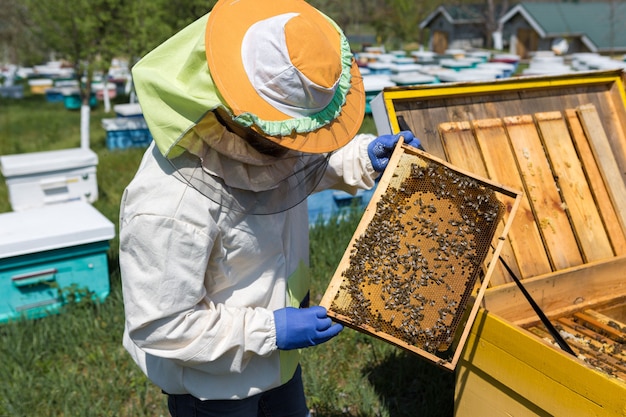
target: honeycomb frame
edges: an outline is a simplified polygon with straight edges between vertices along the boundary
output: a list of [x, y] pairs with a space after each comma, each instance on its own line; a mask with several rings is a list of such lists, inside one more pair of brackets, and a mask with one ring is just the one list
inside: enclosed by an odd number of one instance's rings
[[478, 177], [417, 149], [400, 144], [396, 148], [385, 172], [320, 303], [334, 320], [361, 332], [377, 337], [421, 356], [449, 370], [454, 369], [488, 284], [495, 262], [485, 262], [488, 258], [497, 259], [514, 215], [521, 200], [521, 193]]

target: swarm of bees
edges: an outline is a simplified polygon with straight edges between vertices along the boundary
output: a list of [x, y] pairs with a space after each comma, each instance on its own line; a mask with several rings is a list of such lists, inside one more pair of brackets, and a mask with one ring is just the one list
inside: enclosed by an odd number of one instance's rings
[[493, 190], [480, 181], [464, 175], [440, 163], [420, 157], [403, 155], [387, 188], [376, 203], [376, 212], [361, 235], [355, 238], [350, 253], [349, 265], [341, 272], [343, 281], [332, 303], [332, 310], [349, 318], [352, 326], [366, 328], [387, 334], [408, 344], [436, 354], [447, 351], [453, 343], [455, 334], [477, 280], [483, 272], [483, 264], [504, 209]]

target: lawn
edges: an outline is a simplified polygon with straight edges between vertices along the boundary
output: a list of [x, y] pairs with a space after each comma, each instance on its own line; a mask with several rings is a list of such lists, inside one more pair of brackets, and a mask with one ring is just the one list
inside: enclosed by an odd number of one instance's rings
[[[168, 416], [164, 395], [146, 379], [122, 348], [121, 339], [124, 321], [118, 262], [118, 241], [116, 236], [108, 253], [111, 293], [102, 304], [82, 301], [67, 306], [61, 314], [37, 320], [23, 321], [0, 325], [0, 416], [22, 417], [39, 416]], [[312, 415], [316, 417], [359, 416], [421, 416], [430, 417], [453, 415], [454, 375], [382, 341], [346, 328], [340, 336], [321, 346], [304, 350], [303, 358], [304, 382]], [[22, 100], [0, 99], [0, 155], [79, 147], [80, 114], [66, 110], [62, 103], [48, 103], [44, 97], [28, 95]], [[117, 226], [120, 198], [124, 188], [132, 178], [143, 153], [143, 149], [107, 150], [101, 122], [103, 118], [115, 117], [113, 113], [104, 113], [102, 103], [91, 113], [91, 147], [98, 156], [97, 174], [99, 198], [93, 205]], [[311, 249], [312, 293], [313, 304], [319, 302], [359, 220], [360, 213], [356, 211], [349, 219], [316, 225], [310, 232]], [[0, 178], [0, 212], [11, 211], [4, 178]], [[370, 117], [364, 123], [362, 131], [375, 131]], [[116, 102], [123, 102], [128, 98], [120, 97]]]

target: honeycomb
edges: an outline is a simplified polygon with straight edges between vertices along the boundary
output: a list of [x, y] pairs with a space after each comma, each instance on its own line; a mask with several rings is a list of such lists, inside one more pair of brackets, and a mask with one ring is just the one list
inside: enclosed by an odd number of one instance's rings
[[375, 202], [375, 213], [361, 234], [355, 234], [348, 250], [349, 260], [343, 270], [338, 269], [341, 279], [328, 310], [350, 327], [382, 333], [446, 360], [478, 279], [483, 275], [483, 264], [488, 253], [498, 224], [504, 214], [504, 206], [498, 199], [495, 191], [486, 183], [458, 172], [450, 167], [430, 159], [426, 155], [403, 153], [385, 190]]

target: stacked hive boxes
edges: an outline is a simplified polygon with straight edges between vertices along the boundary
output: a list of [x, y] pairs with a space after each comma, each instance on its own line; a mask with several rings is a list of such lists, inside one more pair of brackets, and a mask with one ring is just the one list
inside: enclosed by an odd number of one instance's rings
[[130, 103], [113, 106], [117, 116], [117, 118], [102, 119], [102, 125], [106, 132], [106, 144], [108, 149], [122, 149], [136, 147], [147, 147], [153, 139], [145, 121], [139, 104]]
[[97, 155], [88, 149], [68, 149], [55, 151], [0, 156], [0, 169], [7, 183], [12, 212], [0, 214], [0, 323], [24, 317], [33, 318], [57, 312], [62, 305], [76, 296], [89, 296], [102, 301], [109, 293], [107, 254], [110, 239], [114, 237], [114, 225], [91, 205], [98, 197], [96, 175]]

